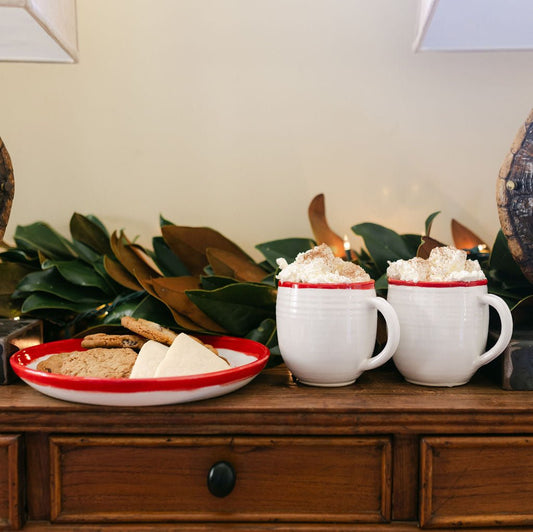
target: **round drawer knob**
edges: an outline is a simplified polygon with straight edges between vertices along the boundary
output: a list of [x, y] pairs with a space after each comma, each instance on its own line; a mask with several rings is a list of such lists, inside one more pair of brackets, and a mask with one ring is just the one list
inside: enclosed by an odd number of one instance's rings
[[236, 474], [232, 465], [225, 461], [220, 461], [213, 465], [208, 472], [207, 481], [208, 488], [211, 494], [217, 497], [224, 497], [230, 494], [234, 487], [236, 482]]

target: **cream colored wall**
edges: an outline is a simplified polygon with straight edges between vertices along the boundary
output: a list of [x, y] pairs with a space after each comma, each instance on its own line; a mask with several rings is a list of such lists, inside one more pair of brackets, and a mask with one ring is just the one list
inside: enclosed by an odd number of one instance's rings
[[255, 243], [291, 236], [311, 236], [306, 208], [315, 194], [324, 193], [330, 225], [342, 236], [356, 223], [372, 220], [400, 231], [420, 232], [427, 214], [442, 210], [434, 225], [434, 237], [450, 241], [449, 221], [453, 216], [491, 243], [499, 227], [495, 201], [496, 176], [515, 134], [533, 104], [533, 52], [412, 54], [411, 47], [415, 30], [417, 0], [78, 0], [80, 62], [76, 65], [0, 63], [0, 133], [13, 159], [17, 192], [6, 237], [11, 238], [16, 225], [44, 220], [66, 233], [72, 212], [98, 215], [110, 229], [121, 229], [147, 243], [159, 232], [159, 214], [181, 225], [207, 225], [217, 229], [255, 255]]

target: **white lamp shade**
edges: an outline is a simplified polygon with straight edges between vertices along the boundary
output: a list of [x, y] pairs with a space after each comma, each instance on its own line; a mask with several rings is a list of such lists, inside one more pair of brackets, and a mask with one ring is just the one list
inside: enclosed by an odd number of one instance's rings
[[76, 10], [75, 0], [0, 0], [0, 61], [64, 62], [72, 63], [78, 61]]
[[414, 44], [414, 51], [467, 51], [490, 50], [520, 50], [533, 49], [533, 0], [420, 0], [417, 32]]

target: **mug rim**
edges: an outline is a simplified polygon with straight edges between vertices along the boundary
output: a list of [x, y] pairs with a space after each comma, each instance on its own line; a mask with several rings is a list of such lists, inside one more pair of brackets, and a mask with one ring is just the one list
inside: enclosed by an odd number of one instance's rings
[[280, 281], [279, 280], [278, 287], [305, 289], [359, 289], [361, 290], [374, 288], [375, 283], [374, 279], [369, 281], [364, 281], [352, 283], [314, 283], [302, 282]]
[[394, 279], [388, 279], [388, 284], [391, 285], [417, 287], [442, 288], [457, 287], [464, 287], [483, 286], [488, 284], [487, 279], [476, 280], [470, 281], [437, 281], [433, 282], [429, 281], [422, 281], [418, 282], [412, 281], [406, 281]]

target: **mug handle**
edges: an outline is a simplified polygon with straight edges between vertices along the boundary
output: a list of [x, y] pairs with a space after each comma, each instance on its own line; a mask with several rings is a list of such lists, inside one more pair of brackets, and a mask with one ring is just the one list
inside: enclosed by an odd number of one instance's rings
[[368, 299], [368, 303], [376, 308], [384, 317], [387, 327], [387, 342], [381, 351], [376, 355], [366, 360], [363, 365], [363, 371], [374, 369], [382, 365], [392, 357], [398, 347], [400, 338], [400, 327], [397, 315], [391, 304], [383, 298], [379, 297], [373, 297]]
[[493, 294], [485, 294], [480, 297], [480, 302], [484, 303], [493, 307], [498, 313], [501, 325], [500, 335], [494, 346], [484, 353], [480, 355], [475, 364], [476, 369], [488, 363], [501, 354], [508, 345], [511, 339], [513, 331], [513, 322], [512, 315], [507, 305], [500, 297]]

